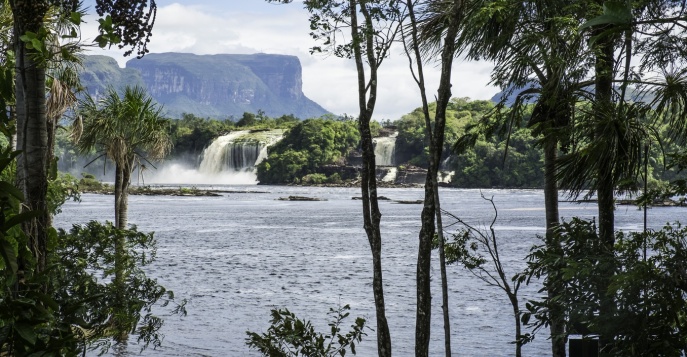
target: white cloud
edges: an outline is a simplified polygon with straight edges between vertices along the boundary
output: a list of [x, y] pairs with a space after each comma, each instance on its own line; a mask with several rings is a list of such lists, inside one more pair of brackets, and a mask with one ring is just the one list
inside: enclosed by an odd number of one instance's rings
[[[152, 53], [167, 52], [181, 52], [201, 54], [236, 53], [267, 53], [286, 54], [298, 56], [303, 67], [303, 90], [307, 96], [334, 113], [354, 115], [358, 114], [356, 72], [352, 61], [318, 55], [309, 55], [309, 48], [315, 44], [309, 35], [308, 15], [300, 4], [280, 5], [262, 3], [258, 0], [231, 0], [232, 11], [220, 4], [204, 5], [194, 5], [174, 3], [160, 7], [149, 49]], [[397, 53], [383, 63], [380, 69], [379, 91], [375, 119], [396, 119], [420, 105], [419, 91], [411, 77], [405, 55]], [[488, 99], [498, 90], [487, 86], [491, 64], [456, 61], [453, 70], [453, 96], [470, 97], [474, 99]], [[439, 68], [432, 65], [426, 67], [427, 91], [432, 101], [438, 85]], [[93, 17], [84, 28], [85, 37], [95, 38], [97, 25]], [[119, 50], [103, 51], [92, 51], [116, 57], [121, 66], [130, 58], [122, 58]]]

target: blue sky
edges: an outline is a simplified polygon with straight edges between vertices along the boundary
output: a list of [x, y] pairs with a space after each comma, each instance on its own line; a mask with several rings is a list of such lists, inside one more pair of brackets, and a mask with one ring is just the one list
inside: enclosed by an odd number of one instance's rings
[[[264, 0], [157, 0], [158, 8], [157, 20], [149, 48], [152, 53], [169, 52], [179, 52], [201, 54], [236, 53], [269, 53], [294, 55], [300, 58], [303, 69], [303, 90], [304, 94], [335, 114], [358, 115], [355, 67], [352, 61], [339, 59], [332, 56], [310, 55], [308, 49], [315, 44], [309, 35], [308, 15], [298, 0], [289, 5], [271, 4]], [[379, 92], [374, 119], [397, 119], [420, 105], [419, 92], [409, 73], [407, 60], [400, 45], [380, 67]], [[487, 86], [491, 65], [487, 63], [456, 61], [453, 70], [453, 96], [488, 99], [497, 92], [496, 88]], [[427, 65], [426, 72], [428, 93], [435, 93], [438, 85], [439, 69], [437, 65]], [[96, 34], [96, 17], [86, 17], [87, 24], [83, 26], [84, 39], [92, 39]], [[131, 58], [123, 58], [120, 51], [94, 49], [88, 53], [109, 55], [116, 58], [122, 67]], [[84, 4], [92, 10], [94, 1], [88, 0]]]

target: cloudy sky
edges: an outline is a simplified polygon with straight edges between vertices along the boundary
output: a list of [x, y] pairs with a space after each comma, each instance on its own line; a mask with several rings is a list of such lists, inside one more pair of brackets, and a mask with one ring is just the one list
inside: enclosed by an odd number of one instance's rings
[[[202, 54], [264, 53], [293, 55], [299, 58], [303, 68], [303, 90], [305, 95], [335, 114], [358, 115], [355, 65], [352, 61], [339, 59], [333, 56], [309, 55], [309, 48], [316, 43], [309, 36], [308, 14], [298, 0], [289, 5], [271, 4], [264, 0], [157, 0], [158, 14], [149, 48], [152, 53], [175, 52]], [[379, 94], [374, 119], [396, 119], [420, 105], [419, 92], [410, 75], [407, 59], [401, 52], [400, 45], [380, 67]], [[487, 63], [455, 61], [453, 71], [453, 95], [478, 99], [490, 99], [497, 91], [496, 87], [487, 86], [491, 65]], [[425, 67], [428, 84], [428, 93], [435, 93], [438, 85], [439, 69], [435, 63]], [[97, 33], [96, 17], [87, 17], [83, 35], [85, 39], [92, 39]], [[95, 49], [88, 52], [94, 54], [105, 54], [116, 58], [122, 67], [130, 58], [123, 58], [120, 51]], [[86, 0], [85, 5], [93, 12], [94, 0]]]

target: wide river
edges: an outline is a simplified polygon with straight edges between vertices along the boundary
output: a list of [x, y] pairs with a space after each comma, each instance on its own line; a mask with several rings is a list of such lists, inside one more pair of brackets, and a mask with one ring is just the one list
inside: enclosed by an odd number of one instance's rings
[[[370, 327], [375, 328], [370, 251], [366, 236], [362, 228], [361, 201], [351, 199], [360, 195], [359, 189], [269, 186], [213, 186], [214, 189], [244, 191], [240, 193], [225, 193], [218, 197], [129, 196], [129, 221], [145, 232], [155, 231], [158, 242], [158, 259], [147, 272], [180, 298], [189, 298], [187, 317], [167, 316], [162, 331], [166, 336], [161, 349], [144, 351], [145, 356], [258, 356], [245, 345], [246, 330], [264, 332], [269, 325], [270, 309], [287, 308], [302, 318], [311, 320], [318, 330], [326, 332], [329, 309], [350, 303], [352, 316], [366, 317]], [[415, 298], [415, 273], [421, 205], [381, 201], [385, 297], [394, 355], [409, 356], [414, 354]], [[513, 356], [513, 320], [511, 307], [503, 292], [477, 279], [461, 266], [448, 266], [452, 343], [454, 354], [462, 356]], [[500, 251], [511, 274], [523, 268], [526, 253], [544, 231], [544, 194], [538, 190], [486, 190], [442, 189], [442, 207], [472, 224], [485, 225], [493, 218], [493, 208], [480, 195], [493, 196], [498, 209], [497, 234], [501, 243]], [[54, 221], [61, 228], [94, 220], [113, 220], [113, 196], [84, 194], [80, 203], [68, 202]], [[444, 355], [439, 266], [436, 258], [433, 264], [433, 308], [430, 356]], [[642, 212], [631, 206], [620, 206], [617, 210], [617, 230], [637, 230], [642, 228]], [[684, 219], [687, 208], [654, 208], [649, 211], [650, 226], [657, 228], [670, 221]], [[590, 219], [596, 215], [596, 205], [561, 202], [562, 217], [579, 216]], [[550, 356], [548, 336], [544, 332], [523, 348], [524, 356]], [[423, 197], [423, 189], [380, 189], [380, 194], [394, 200], [417, 200]], [[376, 334], [370, 330], [357, 349], [359, 356], [376, 356]], [[277, 201], [290, 194], [327, 199], [319, 202]], [[537, 285], [522, 289], [521, 300], [536, 296]], [[131, 346], [131, 352], [138, 352], [137, 346]]]

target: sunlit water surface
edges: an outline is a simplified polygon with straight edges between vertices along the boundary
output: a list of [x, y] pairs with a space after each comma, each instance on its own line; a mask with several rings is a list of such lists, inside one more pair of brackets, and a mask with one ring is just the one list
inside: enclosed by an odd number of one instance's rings
[[[148, 268], [149, 275], [174, 292], [178, 298], [189, 298], [187, 317], [167, 316], [162, 330], [166, 337], [161, 349], [143, 351], [145, 356], [258, 356], [245, 346], [246, 330], [261, 332], [268, 328], [271, 308], [287, 308], [302, 318], [310, 319], [319, 331], [326, 331], [328, 309], [349, 303], [353, 316], [365, 316], [370, 327], [375, 328], [370, 250], [362, 227], [361, 202], [351, 198], [360, 195], [359, 189], [267, 186], [214, 186], [213, 188], [243, 193], [223, 193], [221, 197], [131, 196], [129, 200], [129, 219], [141, 232], [155, 231], [158, 242], [158, 260]], [[382, 214], [383, 262], [386, 304], [394, 356], [414, 355], [415, 297], [415, 267], [421, 205], [379, 201]], [[462, 356], [513, 356], [513, 323], [512, 310], [503, 292], [484, 283], [459, 266], [448, 266], [453, 351]], [[523, 269], [526, 253], [544, 231], [544, 194], [538, 190], [482, 190], [442, 189], [442, 207], [472, 224], [488, 225], [493, 217], [493, 208], [481, 196], [493, 197], [498, 209], [496, 230], [501, 243], [500, 251], [511, 274]], [[63, 228], [93, 220], [113, 220], [113, 196], [84, 194], [80, 203], [67, 202], [54, 224]], [[430, 356], [443, 355], [444, 346], [438, 259], [432, 262], [433, 293], [432, 328]], [[618, 230], [636, 230], [642, 228], [642, 212], [631, 206], [620, 206], [616, 212]], [[655, 208], [649, 211], [650, 226], [657, 227], [685, 216], [686, 208]], [[562, 203], [560, 212], [563, 217], [579, 216], [590, 219], [597, 213], [595, 204]], [[548, 336], [540, 334], [522, 350], [526, 356], [550, 356]], [[380, 194], [394, 200], [417, 200], [423, 197], [423, 189], [380, 189]], [[357, 349], [359, 356], [376, 356], [376, 334], [371, 330]], [[276, 200], [289, 195], [317, 197], [328, 201], [300, 202]], [[539, 286], [528, 286], [521, 293], [521, 302], [535, 296]], [[130, 351], [138, 353], [138, 347], [131, 345]]]

